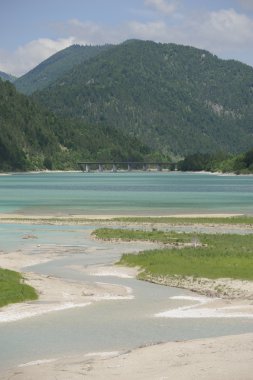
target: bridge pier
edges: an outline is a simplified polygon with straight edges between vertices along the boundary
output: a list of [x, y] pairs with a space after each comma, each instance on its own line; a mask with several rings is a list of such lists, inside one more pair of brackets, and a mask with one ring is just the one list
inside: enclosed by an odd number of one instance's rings
[[111, 172], [117, 172], [117, 168], [123, 168], [129, 172], [133, 170], [140, 170], [147, 171], [150, 167], [155, 169], [160, 172], [163, 168], [169, 171], [176, 171], [178, 170], [176, 162], [162, 162], [154, 161], [150, 162], [148, 161], [144, 162], [140, 161], [113, 161], [115, 162], [109, 161], [95, 161], [93, 162], [86, 161], [77, 163], [83, 172], [89, 173], [91, 171], [97, 171], [102, 172], [108, 168], [109, 172], [111, 166]]

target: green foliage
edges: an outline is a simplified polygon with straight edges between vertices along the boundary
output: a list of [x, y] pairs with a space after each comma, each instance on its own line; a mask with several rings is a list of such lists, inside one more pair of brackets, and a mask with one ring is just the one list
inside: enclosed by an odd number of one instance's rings
[[226, 156], [220, 154], [218, 155], [210, 155], [200, 153], [188, 156], [183, 160], [178, 163], [178, 169], [184, 171], [198, 171], [202, 170], [215, 172], [218, 171], [225, 173], [232, 172], [238, 174], [248, 174], [253, 173], [253, 148], [245, 153], [239, 155], [231, 156], [232, 155]]
[[96, 230], [91, 234], [100, 239], [106, 240], [117, 239], [127, 241], [133, 240], [138, 241], [138, 240], [143, 241], [161, 242], [165, 244], [168, 243], [172, 243], [189, 242], [189, 237], [185, 234], [178, 234], [174, 232], [155, 231], [151, 231], [135, 230], [119, 229], [101, 228]]
[[34, 300], [38, 298], [36, 291], [30, 286], [23, 283], [23, 279], [20, 273], [0, 268], [0, 308], [8, 304], [13, 303], [22, 302], [28, 300]]
[[209, 165], [211, 160], [212, 160], [212, 156], [209, 154], [205, 154], [198, 153], [191, 155], [187, 156], [184, 160], [178, 163], [178, 169], [182, 171], [197, 171], [208, 170]]
[[0, 71], [0, 78], [4, 81], [14, 82], [17, 78], [14, 76]]
[[[116, 230], [104, 231], [98, 230], [97, 236], [102, 237], [103, 234], [111, 239], [135, 240], [158, 241], [162, 243], [178, 244], [193, 242], [192, 246], [187, 246], [179, 248], [165, 248], [142, 252], [138, 255], [130, 254], [123, 255], [119, 263], [123, 265], [138, 266], [145, 270], [144, 277], [146, 272], [157, 275], [176, 275], [185, 276], [204, 277], [213, 279], [218, 278], [231, 278], [238, 279], [253, 280], [253, 235], [234, 235], [226, 234], [222, 235], [218, 234], [214, 235], [191, 233], [184, 233], [155, 231], [149, 232], [145, 231], [123, 230]], [[198, 246], [194, 246], [194, 242], [198, 242]]]
[[19, 171], [43, 169], [77, 169], [76, 163], [83, 160], [129, 160], [142, 161], [144, 156], [151, 151], [135, 138], [127, 135], [111, 127], [97, 125], [93, 126], [87, 124], [81, 120], [60, 119], [51, 113], [43, 109], [28, 97], [17, 92], [14, 86], [8, 82], [4, 82], [0, 80], [0, 171]]
[[44, 61], [33, 69], [19, 78], [15, 81], [15, 85], [18, 90], [19, 91], [27, 95], [29, 95], [38, 90], [42, 90], [55, 81], [65, 73], [67, 72], [77, 65], [93, 57], [110, 48], [110, 45], [98, 46], [87, 46], [73, 45], [69, 47], [58, 52]]
[[164, 224], [181, 225], [204, 224], [221, 225], [219, 224], [226, 225], [253, 225], [253, 217], [251, 216], [241, 215], [243, 216], [221, 217], [125, 217], [115, 218], [112, 220], [116, 221], [128, 223], [137, 223], [158, 224]]
[[132, 40], [125, 43], [112, 47], [75, 67], [42, 91], [35, 93], [34, 98], [56, 113], [68, 117], [80, 118], [89, 124], [102, 126], [109, 125], [139, 138], [145, 145], [166, 155], [172, 152], [177, 155], [187, 155], [195, 153], [212, 153], [218, 151], [237, 153], [251, 148], [253, 144], [252, 126], [253, 122], [253, 72], [251, 67], [235, 61], [224, 61], [204, 50], [172, 44], [164, 44], [147, 41]]

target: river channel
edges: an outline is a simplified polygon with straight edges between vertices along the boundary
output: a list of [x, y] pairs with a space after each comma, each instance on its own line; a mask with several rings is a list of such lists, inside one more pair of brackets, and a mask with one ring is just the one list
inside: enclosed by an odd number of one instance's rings
[[[63, 247], [69, 249], [69, 254], [65, 253], [63, 257], [58, 257], [49, 262], [24, 269], [24, 271], [31, 271], [72, 280], [88, 282], [103, 282], [123, 285], [132, 289], [133, 299], [117, 300], [103, 300], [85, 307], [72, 309], [50, 313], [17, 321], [0, 323], [0, 368], [3, 370], [20, 364], [38, 360], [56, 358], [66, 355], [73, 355], [80, 353], [129, 350], [141, 346], [159, 342], [181, 340], [253, 332], [253, 319], [247, 318], [159, 318], [155, 314], [171, 309], [175, 309], [184, 305], [190, 305], [197, 301], [171, 297], [196, 297], [196, 295], [188, 291], [153, 284], [139, 281], [134, 278], [123, 278], [112, 276], [90, 275], [88, 270], [83, 272], [73, 269], [73, 266], [86, 268], [101, 267], [112, 264], [119, 259], [122, 253], [135, 251], [141, 248], [136, 244], [100, 242], [91, 238], [90, 233], [97, 226], [72, 226], [0, 224], [0, 234], [2, 245], [1, 249], [5, 251], [12, 251], [16, 249], [29, 250], [34, 255], [55, 247]], [[23, 234], [32, 234], [37, 236], [36, 242], [22, 239]]]

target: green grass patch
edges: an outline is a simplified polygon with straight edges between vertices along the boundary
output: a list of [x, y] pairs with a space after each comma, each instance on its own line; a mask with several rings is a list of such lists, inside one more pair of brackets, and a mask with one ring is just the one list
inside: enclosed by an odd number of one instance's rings
[[157, 230], [153, 231], [136, 230], [122, 229], [100, 228], [94, 231], [93, 231], [92, 235], [99, 239], [108, 240], [113, 240], [113, 239], [117, 240], [132, 241], [143, 241], [160, 242], [165, 244], [172, 243], [182, 243], [191, 242], [194, 236], [184, 233], [177, 233], [173, 231], [166, 232]]
[[23, 278], [21, 274], [17, 272], [4, 269], [0, 268], [0, 308], [11, 303], [17, 303], [29, 300], [34, 300], [38, 298], [38, 296], [34, 288], [30, 286], [23, 283]]
[[181, 225], [204, 224], [224, 224], [235, 225], [239, 224], [248, 225], [253, 225], [253, 216], [241, 215], [243, 216], [223, 217], [181, 217], [126, 217], [114, 218], [113, 221], [125, 222], [130, 223], [164, 223]]
[[253, 235], [221, 234], [208, 234], [186, 233], [155, 231], [150, 232], [118, 229], [100, 229], [94, 232], [99, 238], [129, 240], [135, 240], [158, 241], [164, 243], [171, 243], [176, 241], [178, 243], [197, 242], [202, 245], [179, 248], [166, 248], [144, 251], [137, 255], [133, 254], [127, 254], [123, 255], [119, 263], [120, 265], [137, 266], [143, 269], [145, 273], [156, 275], [171, 276], [175, 275], [184, 276], [205, 277], [210, 279], [227, 278], [253, 280]]

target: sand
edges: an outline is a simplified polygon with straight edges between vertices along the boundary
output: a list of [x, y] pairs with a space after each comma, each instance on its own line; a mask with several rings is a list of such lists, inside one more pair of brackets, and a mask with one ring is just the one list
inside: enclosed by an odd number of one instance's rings
[[[0, 319], [0, 323], [7, 322], [11, 322], [22, 319], [33, 317], [50, 312], [58, 311], [78, 307], [84, 307], [101, 300], [110, 300], [129, 299], [133, 298], [132, 292], [130, 288], [113, 284], [101, 283], [90, 284], [83, 282], [68, 281], [63, 279], [31, 272], [25, 272], [23, 275], [25, 282], [35, 288], [39, 296], [38, 301], [32, 301], [10, 305], [1, 308]], [[0, 253], [0, 266], [7, 269], [19, 271], [23, 268], [52, 260], [58, 257], [62, 257], [65, 253], [65, 248], [62, 249], [58, 248], [58, 250], [48, 250], [45, 254], [44, 250], [42, 254], [31, 255], [29, 251], [24, 252], [20, 251], [9, 253]]]
[[[57, 358], [41, 358], [35, 362], [25, 363], [1, 375], [1, 379], [29, 380], [38, 379], [80, 380], [87, 379], [100, 380], [104, 379], [159, 380], [171, 379], [180, 380], [186, 379], [221, 380], [253, 380], [253, 334], [242, 335], [178, 342], [172, 342], [136, 349], [130, 352], [94, 353], [72, 357]], [[40, 314], [62, 310], [67, 308], [84, 307], [104, 299], [128, 299], [134, 296], [129, 288], [112, 284], [96, 283], [92, 285], [80, 282], [68, 281], [50, 276], [45, 276], [30, 272], [24, 274], [26, 282], [35, 287], [39, 294], [39, 301], [30, 302], [8, 306], [1, 309], [0, 322], [9, 323], [18, 319], [33, 317]], [[188, 288], [204, 295], [189, 298], [189, 305], [171, 310], [165, 310], [153, 317], [159, 318], [193, 318], [242, 317], [253, 318], [253, 304], [252, 300], [253, 288], [253, 282], [222, 279], [215, 281], [202, 279], [197, 284], [189, 277], [184, 284], [181, 280], [167, 285]], [[0, 266], [20, 271], [24, 267], [48, 261], [58, 256], [64, 255], [64, 251], [60, 251], [33, 255], [28, 252], [0, 253]], [[90, 269], [79, 267], [72, 268], [79, 271], [89, 271], [90, 275], [110, 275], [118, 277], [132, 277], [136, 275], [136, 270], [110, 266], [103, 266]], [[215, 293], [214, 289], [226, 289], [226, 293]]]
[[113, 379], [128, 380], [196, 380], [252, 380], [253, 376], [253, 334], [176, 342], [172, 342], [136, 349], [130, 352], [121, 353], [109, 352], [89, 354], [70, 357], [47, 359], [42, 359], [36, 362], [24, 363], [14, 370], [2, 375], [1, 380], [32, 380], [36, 379], [59, 380], [109, 380]]
[[190, 218], [207, 218], [211, 217], [216, 218], [222, 218], [238, 216], [242, 216], [244, 214], [236, 213], [218, 213], [212, 214], [208, 213], [184, 214], [177, 214], [151, 215], [135, 214], [131, 213], [127, 214], [112, 214], [114, 215], [108, 214], [109, 215], [101, 214], [62, 214], [60, 213], [56, 215], [54, 214], [37, 215], [24, 213], [23, 214], [13, 213], [0, 213], [0, 222], [14, 222], [14, 220], [17, 222], [25, 222], [26, 220], [35, 222], [37, 221], [50, 220], [55, 223], [56, 223], [58, 219], [59, 222], [69, 221], [71, 219], [76, 222], [83, 219], [83, 220], [87, 219], [88, 221], [97, 220], [109, 220], [120, 217], [154, 217], [161, 217]]

